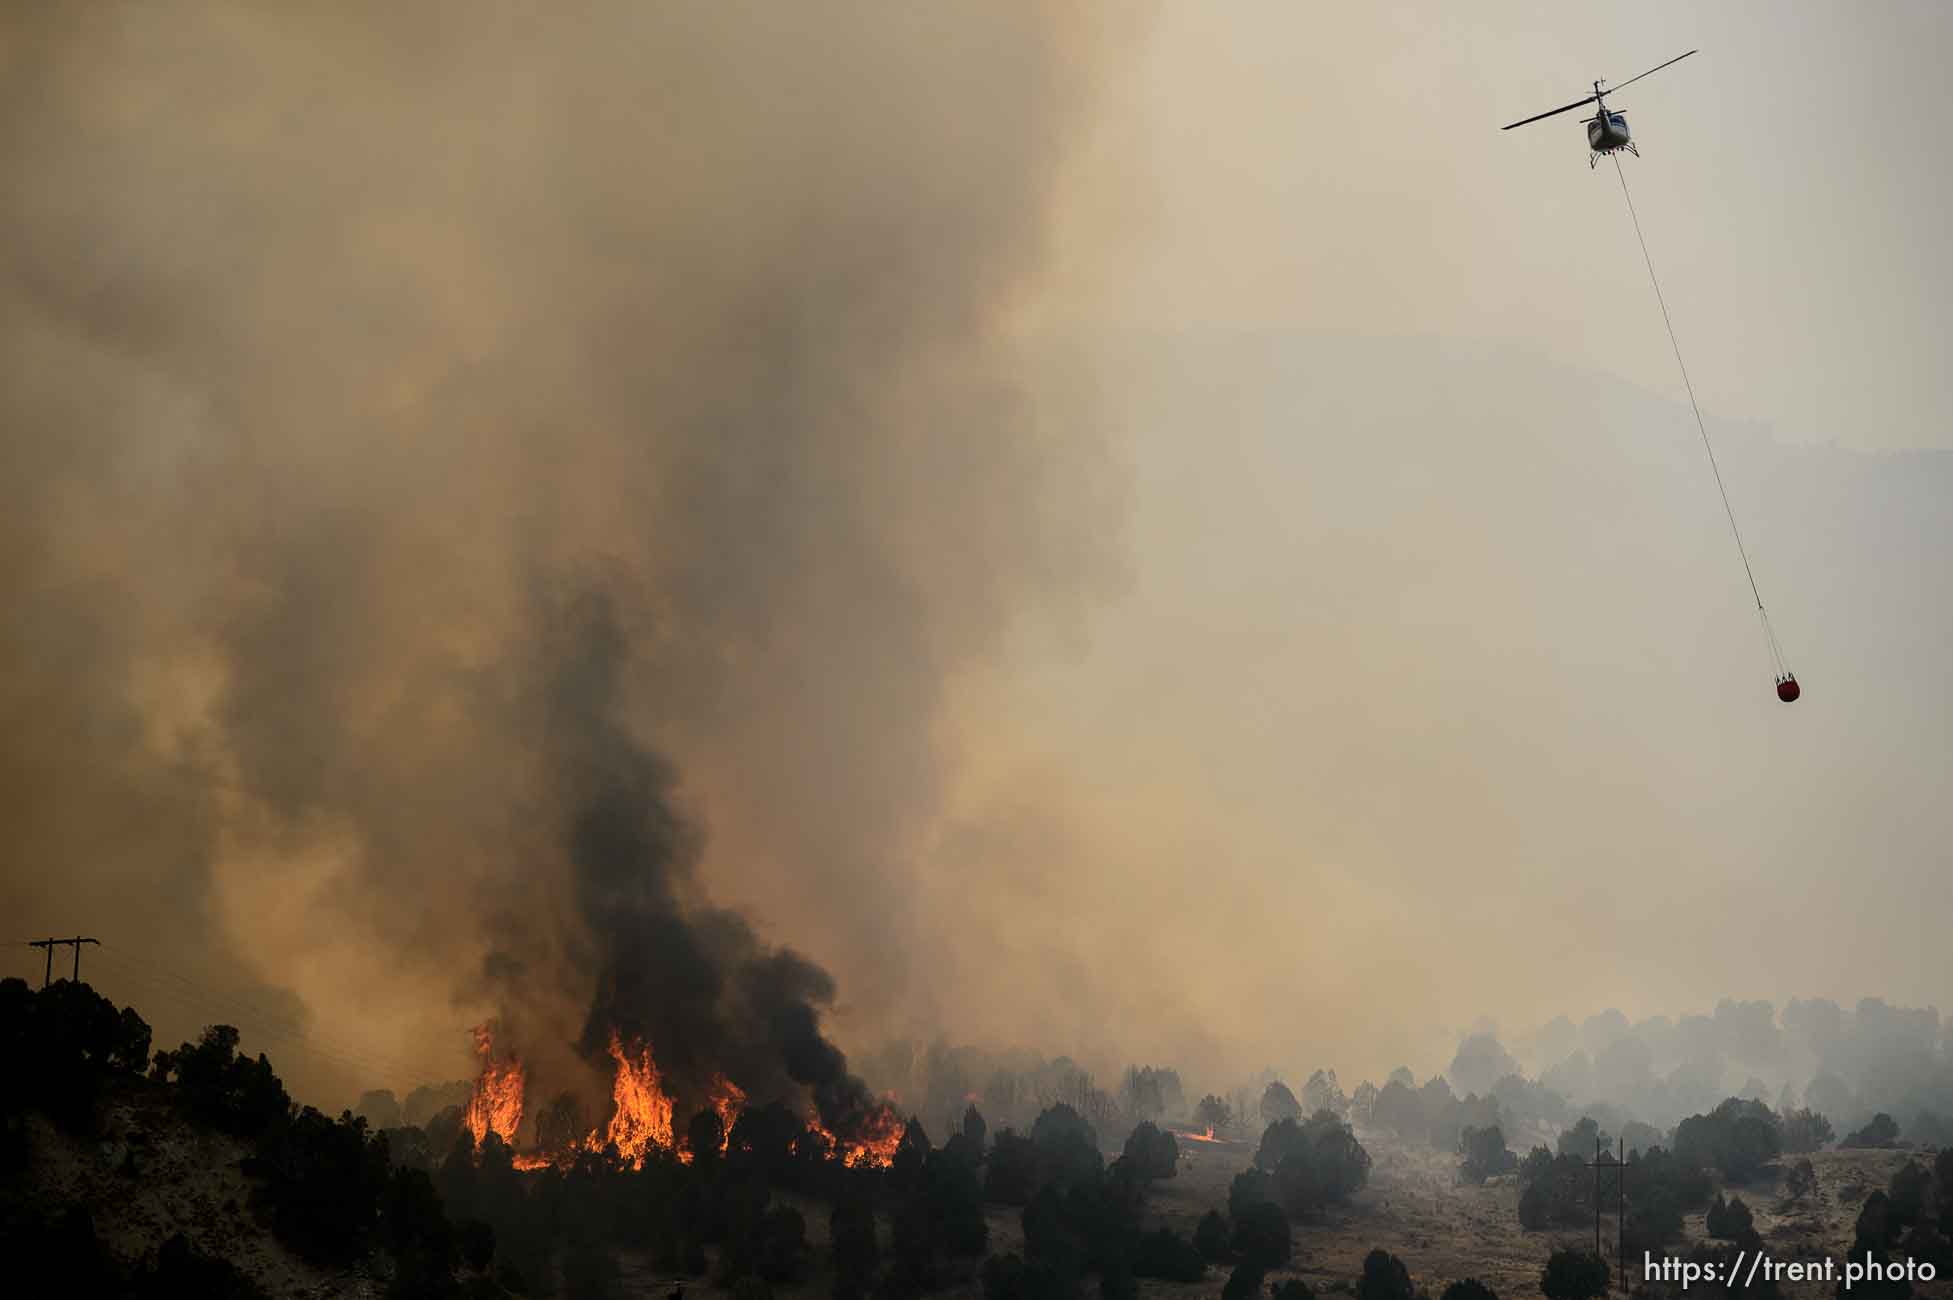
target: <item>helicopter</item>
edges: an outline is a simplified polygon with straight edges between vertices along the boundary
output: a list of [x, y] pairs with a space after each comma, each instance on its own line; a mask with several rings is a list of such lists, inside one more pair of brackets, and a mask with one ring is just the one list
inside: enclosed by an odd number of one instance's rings
[[1590, 104], [1596, 105], [1596, 115], [1586, 121], [1590, 155], [1590, 169], [1596, 165], [1599, 158], [1624, 150], [1638, 157], [1638, 150], [1633, 142], [1625, 114], [1609, 109], [1604, 102], [1605, 93], [1616, 93], [1629, 84], [1698, 52], [1691, 50], [1605, 91], [1605, 81], [1594, 81], [1594, 94], [1575, 102], [1516, 122], [1500, 129], [1508, 130]]

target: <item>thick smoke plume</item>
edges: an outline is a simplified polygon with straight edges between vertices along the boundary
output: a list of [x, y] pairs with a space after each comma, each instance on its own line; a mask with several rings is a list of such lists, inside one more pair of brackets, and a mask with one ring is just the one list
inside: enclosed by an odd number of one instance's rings
[[[848, 1072], [845, 1057], [820, 1031], [819, 1014], [835, 997], [834, 981], [823, 969], [790, 950], [765, 948], [744, 918], [730, 911], [687, 902], [697, 864], [698, 840], [670, 801], [672, 771], [614, 721], [627, 648], [606, 599], [595, 597], [579, 601], [556, 617], [565, 655], [549, 685], [548, 770], [561, 785], [561, 806], [568, 810], [567, 838], [572, 897], [588, 944], [584, 951], [594, 996], [578, 1047], [585, 1060], [600, 1061], [613, 1034], [655, 1045], [660, 1068], [682, 1097], [700, 1098], [714, 1075], [727, 1074], [749, 1095], [771, 1099], [790, 1093], [792, 1084], [807, 1087], [829, 1132], [852, 1136], [874, 1102], [863, 1083]], [[521, 1001], [523, 983], [515, 979], [502, 992], [506, 1001]], [[507, 968], [508, 957], [491, 956], [490, 970]]]
[[168, 1010], [163, 964], [361, 1059], [286, 1058], [299, 1085], [454, 1075], [467, 1058], [455, 1026], [495, 1014], [533, 1057], [582, 1057], [605, 1026], [643, 1034], [681, 1084], [711, 1066], [807, 1085], [835, 1115], [859, 1100], [820, 1024], [837, 982], [718, 904], [766, 901], [763, 928], [835, 963], [858, 1009], [929, 997], [906, 946], [905, 857], [945, 778], [931, 730], [947, 681], [991, 651], [1008, 612], [1050, 605], [1100, 570], [1099, 453], [1080, 429], [1053, 431], [1009, 377], [1005, 323], [1041, 272], [1047, 208], [1094, 73], [1098, 36], [1061, 5], [365, 5], [259, 7], [184, 3], [10, 8], [0, 22], [0, 157], [17, 184], [0, 203], [0, 718], [0, 796], [15, 858], [0, 898], [22, 928], [101, 933], [104, 964], [173, 1034], [231, 1014], [194, 994]]

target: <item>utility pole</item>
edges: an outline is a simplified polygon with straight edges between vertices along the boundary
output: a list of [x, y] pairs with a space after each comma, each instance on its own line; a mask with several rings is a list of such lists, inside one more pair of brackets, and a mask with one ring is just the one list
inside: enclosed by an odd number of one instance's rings
[[29, 942], [29, 946], [43, 947], [46, 954], [43, 989], [51, 982], [51, 971], [52, 951], [55, 946], [70, 946], [73, 950], [73, 980], [79, 983], [79, 949], [84, 944], [100, 946], [99, 939], [77, 936], [70, 938], [51, 938]]
[[1624, 1269], [1625, 1178], [1626, 1172], [1624, 1136], [1619, 1141], [1619, 1153], [1616, 1162], [1604, 1162], [1600, 1139], [1597, 1133], [1595, 1156], [1590, 1166], [1594, 1171], [1595, 1238], [1594, 1256], [1603, 1259], [1601, 1242], [1602, 1206], [1601, 1169], [1610, 1167], [1615, 1170], [1615, 1189], [1617, 1196], [1617, 1255], [1615, 1272], [1624, 1292], [1628, 1290]]

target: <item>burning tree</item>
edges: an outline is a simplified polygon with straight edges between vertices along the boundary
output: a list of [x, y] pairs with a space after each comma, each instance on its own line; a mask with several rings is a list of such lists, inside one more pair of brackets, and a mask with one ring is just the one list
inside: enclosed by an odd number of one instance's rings
[[[660, 1154], [688, 1164], [700, 1154], [717, 1157], [726, 1151], [745, 1112], [746, 1092], [721, 1073], [714, 1076], [698, 1112], [681, 1138], [674, 1128], [676, 1102], [648, 1044], [613, 1034], [605, 1050], [612, 1067], [610, 1109], [603, 1127], [582, 1129], [581, 1107], [572, 1093], [562, 1093], [536, 1118], [536, 1146], [513, 1157], [516, 1169], [566, 1167], [585, 1154], [603, 1155], [635, 1171]], [[481, 1064], [462, 1121], [478, 1152], [491, 1136], [507, 1147], [516, 1148], [524, 1116], [527, 1075], [519, 1057], [497, 1051], [492, 1027], [485, 1025], [474, 1031]], [[865, 1106], [845, 1139], [827, 1128], [816, 1111], [804, 1121], [786, 1118], [779, 1142], [789, 1147], [801, 1136], [847, 1167], [888, 1165], [901, 1141], [905, 1125], [886, 1102]]]
[[1217, 1095], [1211, 1093], [1203, 1096], [1195, 1108], [1193, 1118], [1195, 1123], [1205, 1127], [1208, 1136], [1212, 1137], [1216, 1131], [1232, 1127], [1234, 1120], [1234, 1111], [1228, 1102]]
[[[720, 1148], [737, 1136], [751, 1097], [791, 1107], [794, 1133], [811, 1132], [844, 1166], [887, 1164], [901, 1138], [904, 1123], [890, 1102], [873, 1094], [822, 1031], [822, 1013], [837, 994], [832, 976], [794, 951], [765, 945], [742, 916], [703, 902], [696, 878], [703, 840], [672, 799], [675, 771], [622, 723], [620, 700], [630, 644], [608, 596], [586, 592], [549, 611], [531, 702], [562, 894], [548, 926], [515, 928], [486, 964], [499, 1017], [476, 1036], [479, 1066], [463, 1120], [478, 1150], [490, 1135], [519, 1148], [528, 1089], [568, 1090], [596, 1106], [606, 1084], [609, 1104], [572, 1143], [560, 1131], [520, 1153], [523, 1168], [570, 1164], [581, 1154], [606, 1154], [635, 1170], [661, 1154], [682, 1162], [698, 1157], [679, 1119], [708, 1108], [718, 1116]], [[559, 1024], [565, 996], [588, 998], [580, 1035]], [[530, 1050], [574, 1036], [574, 1058]]]

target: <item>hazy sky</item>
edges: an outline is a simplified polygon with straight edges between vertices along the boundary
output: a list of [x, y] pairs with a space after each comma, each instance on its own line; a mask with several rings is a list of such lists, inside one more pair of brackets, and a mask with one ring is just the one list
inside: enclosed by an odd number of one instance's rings
[[[1324, 6], [1166, 5], [1143, 53], [1108, 92], [1062, 230], [1050, 329], [1099, 356], [1114, 424], [1133, 467], [1131, 579], [1070, 660], [1031, 675], [1025, 740], [1111, 866], [1111, 885], [1050, 867], [1075, 917], [1109, 905], [1124, 918], [1081, 965], [1137, 1005], [1174, 999], [1221, 1044], [1256, 1042], [1289, 1070], [1317, 1058], [1379, 1072], [1398, 1054], [1423, 1066], [1479, 1010], [1513, 1027], [1614, 1003], [1634, 1014], [1710, 1005], [1721, 992], [1942, 999], [1950, 971], [1926, 918], [1946, 913], [1953, 708], [1937, 667], [1953, 541], [1948, 369], [1949, 255], [1931, 228], [1950, 176], [1898, 126], [1930, 112], [1930, 60], [1953, 21], [1935, 5]], [[1624, 163], [1776, 626], [1810, 693], [1792, 709], [1771, 698], [1768, 662], [1611, 165], [1589, 172], [1578, 114], [1501, 134], [1496, 128], [1697, 47], [1702, 52], [1622, 94], [1645, 156]], [[1180, 962], [1121, 962], [1155, 915], [1167, 915]]]
[[[16, 934], [100, 932], [102, 985], [178, 1036], [215, 1017], [305, 1029], [297, 1073], [327, 1088], [461, 1072], [482, 964], [517, 922], [556, 936], [552, 819], [532, 704], [559, 590], [594, 585], [616, 600], [638, 664], [625, 721], [670, 763], [704, 840], [696, 887], [833, 971], [844, 1045], [905, 1033], [1180, 1064], [1220, 1085], [1253, 1068], [1434, 1069], [1481, 1012], [1517, 1030], [1559, 1014], [1704, 1010], [1724, 995], [1940, 1002], [1953, 966], [1933, 927], [1953, 900], [1953, 696], [1943, 678], [1953, 459], [1947, 168], [1927, 143], [1952, 16], [1940, 5], [1321, 5], [1246, 3], [913, 10], [592, 4], [576, 26], [513, 6], [431, 6], [423, 19], [339, 9], [280, 20], [217, 4], [0, 27], [5, 158], [37, 184], [5, 199], [6, 593], [4, 808], [20, 830], [0, 895]], [[1621, 95], [1644, 156], [1624, 165], [1766, 599], [1807, 695], [1783, 707], [1612, 169], [1589, 170], [1579, 115], [1496, 130], [1697, 46], [1702, 52]]]

